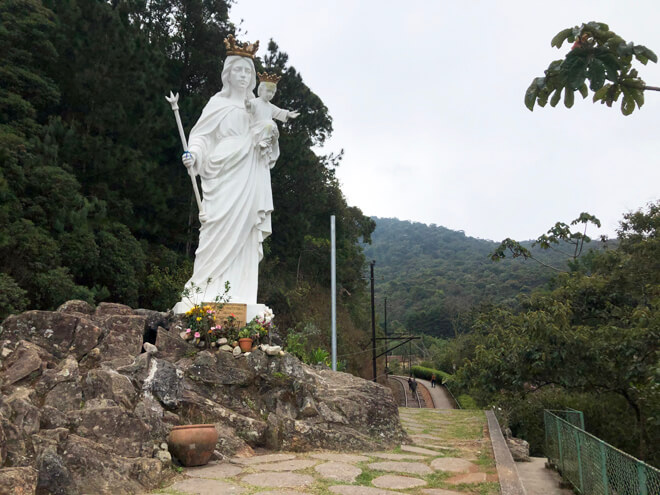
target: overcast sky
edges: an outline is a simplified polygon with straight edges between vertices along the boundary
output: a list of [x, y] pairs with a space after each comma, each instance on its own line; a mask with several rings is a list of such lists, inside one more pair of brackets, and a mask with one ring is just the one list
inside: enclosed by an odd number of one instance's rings
[[[660, 199], [660, 92], [646, 92], [646, 105], [629, 116], [577, 96], [574, 108], [536, 108], [532, 113], [522, 104], [525, 91], [534, 77], [540, 76], [551, 61], [563, 57], [570, 47], [550, 48], [550, 40], [559, 30], [593, 20], [608, 23], [610, 28], [625, 39], [648, 47], [660, 55], [660, 0], [609, 1], [563, 0], [552, 1], [393, 0], [237, 0], [229, 16], [237, 24], [243, 19], [244, 40], [260, 40], [263, 48], [272, 37], [312, 90], [324, 101], [333, 119], [334, 136], [320, 152], [346, 151], [337, 173], [348, 204], [360, 207], [365, 214], [441, 225], [476, 237], [498, 241], [506, 237], [525, 239], [538, 237], [557, 221], [570, 221], [585, 210], [599, 217], [604, 225], [597, 234], [613, 235], [623, 213]], [[636, 64], [648, 85], [660, 86], [660, 66]]]

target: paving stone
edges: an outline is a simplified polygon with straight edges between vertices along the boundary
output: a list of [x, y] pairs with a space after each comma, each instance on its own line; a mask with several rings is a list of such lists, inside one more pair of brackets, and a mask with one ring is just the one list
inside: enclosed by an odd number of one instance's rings
[[481, 483], [487, 481], [487, 477], [486, 473], [477, 472], [475, 473], [470, 473], [458, 475], [453, 477], [446, 480], [445, 481], [450, 484], [457, 485], [463, 483]]
[[455, 491], [436, 488], [431, 488], [433, 489], [423, 489], [421, 490], [424, 495], [465, 495], [465, 492], [459, 492]]
[[380, 488], [395, 489], [407, 489], [426, 485], [427, 482], [418, 478], [394, 475], [384, 475], [372, 480], [373, 485]]
[[381, 462], [373, 463], [368, 465], [370, 469], [393, 472], [401, 472], [409, 474], [419, 474], [423, 475], [430, 474], [434, 471], [426, 465], [421, 463], [407, 462], [385, 461], [387, 462]]
[[294, 471], [309, 468], [319, 463], [315, 460], [295, 460], [290, 460], [272, 463], [259, 464], [257, 468], [261, 471], [269, 471], [273, 472], [290, 471]]
[[312, 495], [306, 492], [292, 491], [261, 491], [254, 494], [255, 495]]
[[400, 449], [407, 452], [411, 452], [419, 454], [436, 456], [441, 454], [436, 451], [420, 447], [417, 447], [409, 445], [402, 445]]
[[310, 455], [310, 457], [323, 460], [339, 462], [348, 463], [355, 463], [367, 461], [370, 459], [363, 455], [359, 455], [339, 453], [318, 453]]
[[315, 471], [319, 473], [324, 478], [339, 481], [352, 483], [362, 472], [362, 470], [350, 464], [339, 462], [329, 462], [315, 466]]
[[426, 456], [411, 454], [404, 454], [382, 453], [372, 453], [373, 456], [390, 460], [428, 460], [428, 457]]
[[393, 492], [393, 491], [376, 488], [362, 486], [348, 485], [337, 485], [329, 487], [330, 492], [341, 495], [400, 495], [400, 492]]
[[443, 439], [440, 437], [428, 434], [418, 434], [416, 435], [412, 435], [411, 437], [416, 440], [423, 440], [427, 439], [440, 441]]
[[256, 456], [248, 458], [231, 458], [230, 461], [231, 462], [243, 465], [251, 465], [264, 463], [271, 462], [291, 460], [296, 458], [296, 456], [291, 454], [267, 454], [269, 455]]
[[278, 473], [274, 472], [267, 472], [263, 473], [259, 473], [249, 474], [242, 477], [241, 482], [260, 487], [287, 488], [293, 488], [309, 486], [314, 483], [314, 479], [312, 476], [287, 472]]
[[182, 493], [200, 495], [216, 495], [220, 493], [225, 494], [242, 494], [247, 490], [239, 486], [228, 483], [222, 481], [197, 478], [192, 478], [178, 482], [170, 487], [171, 489]]
[[446, 471], [450, 472], [461, 473], [469, 472], [471, 468], [476, 467], [476, 465], [464, 459], [451, 457], [443, 457], [434, 459], [431, 463], [431, 467], [436, 470]]
[[226, 478], [235, 476], [239, 474], [243, 471], [243, 468], [229, 463], [210, 463], [204, 466], [185, 469], [185, 474], [189, 477], [211, 479]]

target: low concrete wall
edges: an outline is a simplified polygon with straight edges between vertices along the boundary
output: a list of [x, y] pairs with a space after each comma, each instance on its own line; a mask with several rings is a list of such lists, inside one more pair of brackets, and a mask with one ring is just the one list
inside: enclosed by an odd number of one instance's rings
[[517, 469], [502, 433], [496, 417], [492, 410], [485, 411], [488, 422], [489, 431], [495, 457], [501, 492], [502, 495], [526, 495], [526, 491], [520, 479]]

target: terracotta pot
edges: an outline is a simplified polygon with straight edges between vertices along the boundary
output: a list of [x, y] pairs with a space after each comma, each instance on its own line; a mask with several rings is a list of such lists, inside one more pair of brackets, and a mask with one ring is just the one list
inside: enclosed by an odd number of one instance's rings
[[218, 432], [213, 424], [198, 424], [196, 425], [188, 425], [173, 427], [168, 437], [168, 445], [170, 453], [179, 460], [180, 463], [185, 466], [198, 466], [207, 464], [212, 454], [219, 435]]
[[239, 346], [240, 348], [243, 352], [247, 352], [251, 350], [252, 348], [253, 342], [252, 338], [240, 338], [238, 342], [239, 342]]

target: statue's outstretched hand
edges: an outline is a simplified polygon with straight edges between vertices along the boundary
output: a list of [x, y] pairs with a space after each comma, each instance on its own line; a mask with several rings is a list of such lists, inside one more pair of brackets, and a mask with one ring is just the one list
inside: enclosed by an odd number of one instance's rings
[[292, 119], [297, 117], [301, 114], [299, 112], [295, 111], [289, 111], [287, 115], [287, 118]]
[[188, 151], [187, 151], [183, 153], [182, 157], [182, 161], [183, 163], [186, 167], [188, 169], [192, 168], [195, 162], [195, 158], [193, 154]]

